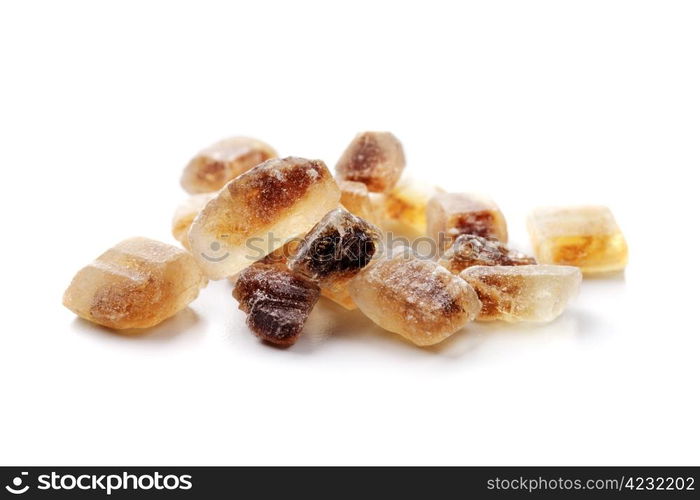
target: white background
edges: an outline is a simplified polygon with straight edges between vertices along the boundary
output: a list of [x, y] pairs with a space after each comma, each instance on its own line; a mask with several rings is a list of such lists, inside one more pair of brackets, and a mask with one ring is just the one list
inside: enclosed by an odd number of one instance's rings
[[[360, 2], [3, 2], [0, 12], [0, 164], [3, 213], [0, 350], [0, 463], [9, 464], [696, 464], [700, 463], [697, 384], [699, 379], [697, 170], [700, 165], [700, 11], [697, 2]], [[418, 349], [375, 327], [359, 313], [345, 313], [324, 301], [313, 313], [304, 338], [288, 351], [263, 346], [247, 331], [226, 282], [213, 283], [188, 310], [142, 337], [126, 338], [82, 322], [61, 306], [61, 296], [75, 271], [122, 238], [139, 235], [170, 241], [171, 211], [186, 196], [179, 186], [181, 168], [198, 149], [226, 135], [247, 134], [269, 141], [282, 154], [321, 158], [332, 166], [353, 135], [360, 130], [390, 130], [403, 140], [412, 176], [458, 191], [486, 191], [506, 213], [514, 245], [529, 250], [523, 220], [532, 206], [557, 203], [605, 203], [612, 208], [631, 245], [631, 262], [624, 277], [585, 281], [580, 297], [561, 318], [545, 326], [473, 325], [436, 348]]]

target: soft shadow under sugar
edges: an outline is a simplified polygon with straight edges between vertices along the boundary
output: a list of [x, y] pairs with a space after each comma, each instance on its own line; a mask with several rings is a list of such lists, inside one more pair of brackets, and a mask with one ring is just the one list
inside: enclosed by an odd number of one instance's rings
[[589, 310], [571, 308], [565, 312], [567, 317], [571, 318], [574, 324], [575, 331], [578, 336], [585, 337], [590, 337], [606, 330], [606, 323], [599, 317], [594, 314]]
[[322, 348], [323, 344], [335, 338], [339, 338], [348, 335], [354, 335], [363, 336], [374, 324], [365, 316], [356, 310], [352, 311], [348, 310], [328, 299], [322, 297], [310, 314], [304, 327], [302, 337], [293, 347], [293, 351], [297, 353], [310, 353]]
[[188, 307], [170, 318], [151, 328], [118, 330], [112, 329], [99, 325], [78, 317], [77, 316], [73, 322], [74, 329], [80, 332], [98, 333], [116, 339], [123, 339], [127, 341], [156, 342], [167, 342], [183, 335], [199, 334], [203, 331], [202, 327], [204, 323], [202, 319], [195, 311]]
[[[555, 320], [549, 323], [472, 322], [444, 341], [432, 346], [420, 347], [413, 344], [399, 335], [387, 331], [378, 326], [358, 310], [350, 311], [325, 298], [321, 298], [307, 320], [302, 336], [296, 344], [284, 349], [291, 353], [304, 355], [319, 352], [331, 343], [358, 343], [366, 345], [373, 349], [385, 349], [391, 352], [403, 351], [418, 355], [437, 356], [455, 360], [463, 360], [477, 354], [482, 349], [495, 347], [500, 344], [515, 344], [528, 338], [537, 337], [543, 340], [584, 335], [589, 335], [600, 327], [600, 323], [596, 317], [587, 312], [571, 309]], [[265, 347], [276, 347], [262, 344]]]
[[430, 356], [439, 355], [447, 355], [451, 357], [458, 357], [475, 348], [483, 340], [480, 332], [473, 332], [470, 327], [461, 331], [437, 345], [428, 347], [419, 347], [400, 336], [381, 328], [358, 310], [348, 310], [323, 297], [314, 309], [306, 323], [302, 337], [291, 349], [297, 353], [309, 353], [322, 349], [324, 345], [330, 342], [344, 342], [359, 343], [372, 346], [377, 349], [402, 350]]

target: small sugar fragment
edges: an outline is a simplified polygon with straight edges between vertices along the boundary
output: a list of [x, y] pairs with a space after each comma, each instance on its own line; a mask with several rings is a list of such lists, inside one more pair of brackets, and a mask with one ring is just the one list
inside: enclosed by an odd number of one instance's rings
[[429, 201], [426, 214], [428, 235], [437, 242], [441, 250], [448, 248], [456, 237], [462, 234], [469, 234], [496, 239], [507, 244], [508, 237], [506, 223], [502, 213], [496, 204], [491, 200], [479, 195], [464, 193], [438, 193]]
[[538, 265], [525, 265], [523, 266], [478, 266], [467, 268], [459, 275], [476, 290], [482, 305], [478, 318], [479, 321], [489, 321], [500, 320], [510, 322], [530, 321], [537, 322], [550, 322], [562, 313], [570, 299], [577, 294], [582, 278], [579, 268], [568, 266]]
[[92, 322], [114, 329], [148, 328], [154, 326], [183, 309], [198, 296], [199, 290], [207, 284], [207, 280], [189, 253], [174, 246], [144, 238], [132, 238], [118, 244], [101, 255], [92, 263], [80, 270], [74, 277], [63, 298], [63, 304], [79, 316]]
[[359, 182], [339, 180], [338, 184], [341, 193], [340, 204], [353, 214], [371, 223], [376, 223], [377, 217], [366, 185]]
[[346, 149], [336, 165], [336, 172], [339, 179], [364, 183], [370, 192], [387, 192], [395, 186], [399, 179], [406, 163], [402, 145], [394, 135], [388, 132], [364, 132], [357, 135]]
[[498, 240], [465, 234], [457, 237], [450, 248], [440, 257], [439, 264], [456, 274], [469, 267], [478, 266], [509, 266], [532, 265], [537, 263], [535, 259], [520, 252], [509, 248]]
[[555, 207], [539, 208], [533, 211], [528, 219], [528, 227], [534, 252], [539, 262], [547, 264], [569, 265], [579, 267], [584, 274], [589, 275], [619, 271], [625, 269], [628, 259], [628, 245], [611, 211], [605, 206], [575, 206], [573, 207]]
[[181, 180], [181, 185], [187, 192], [192, 194], [214, 192], [218, 190], [235, 177], [257, 165], [269, 159], [277, 157], [275, 150], [265, 143], [256, 139], [236, 136], [219, 141], [199, 152], [185, 167]]

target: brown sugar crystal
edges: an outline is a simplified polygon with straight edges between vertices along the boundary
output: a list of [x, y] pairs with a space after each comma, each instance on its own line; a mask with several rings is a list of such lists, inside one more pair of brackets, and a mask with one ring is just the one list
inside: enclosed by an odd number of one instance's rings
[[308, 278], [300, 274], [279, 266], [260, 263], [250, 266], [240, 273], [233, 291], [233, 296], [239, 303], [239, 308], [247, 314], [247, 324], [254, 334], [265, 341], [282, 346], [288, 346], [294, 344], [302, 333], [303, 327], [320, 294], [319, 286]]
[[370, 192], [387, 192], [395, 186], [399, 179], [406, 163], [402, 145], [394, 135], [388, 132], [364, 132], [357, 135], [346, 149], [336, 165], [336, 172], [339, 179], [364, 183]]
[[82, 318], [110, 328], [119, 329], [146, 328], [154, 326], [184, 308], [198, 296], [199, 290], [207, 284], [207, 280], [189, 253], [174, 246], [144, 238], [131, 238], [118, 244], [101, 255], [92, 263], [80, 270], [74, 277], [63, 298], [64, 305]]
[[507, 244], [508, 237], [505, 219], [497, 205], [491, 200], [479, 195], [464, 193], [437, 193], [429, 202], [427, 208], [427, 234], [438, 243], [441, 250], [448, 248], [456, 237], [462, 234], [469, 234], [496, 239]]
[[181, 178], [181, 185], [187, 192], [192, 194], [214, 192], [218, 190], [235, 177], [257, 165], [269, 159], [277, 157], [275, 150], [265, 143], [256, 139], [238, 136], [225, 139], [217, 142], [199, 152], [188, 164], [185, 168]]
[[426, 346], [441, 342], [474, 319], [480, 310], [481, 304], [474, 289], [465, 281], [434, 262], [417, 258], [407, 247], [394, 247], [386, 257], [379, 259], [358, 274], [350, 283], [350, 294], [360, 310], [382, 328], [400, 335], [419, 346]]
[[269, 160], [259, 165], [228, 183], [204, 208], [195, 219], [189, 231], [189, 240], [193, 255], [211, 279], [220, 279], [234, 275], [252, 263], [250, 243], [269, 241], [275, 245], [268, 251], [273, 251], [297, 235], [306, 233], [329, 211], [338, 206], [340, 194], [337, 184], [322, 161], [291, 157]]

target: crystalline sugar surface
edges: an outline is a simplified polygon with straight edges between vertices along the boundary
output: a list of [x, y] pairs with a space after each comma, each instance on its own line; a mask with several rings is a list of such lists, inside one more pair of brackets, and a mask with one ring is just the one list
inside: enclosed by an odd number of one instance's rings
[[197, 297], [200, 289], [206, 285], [207, 280], [190, 254], [179, 248], [146, 238], [132, 238], [118, 244], [101, 255], [92, 263], [80, 270], [74, 277], [63, 298], [64, 305], [82, 318], [104, 326], [116, 329], [146, 328], [156, 325], [184, 308]]

